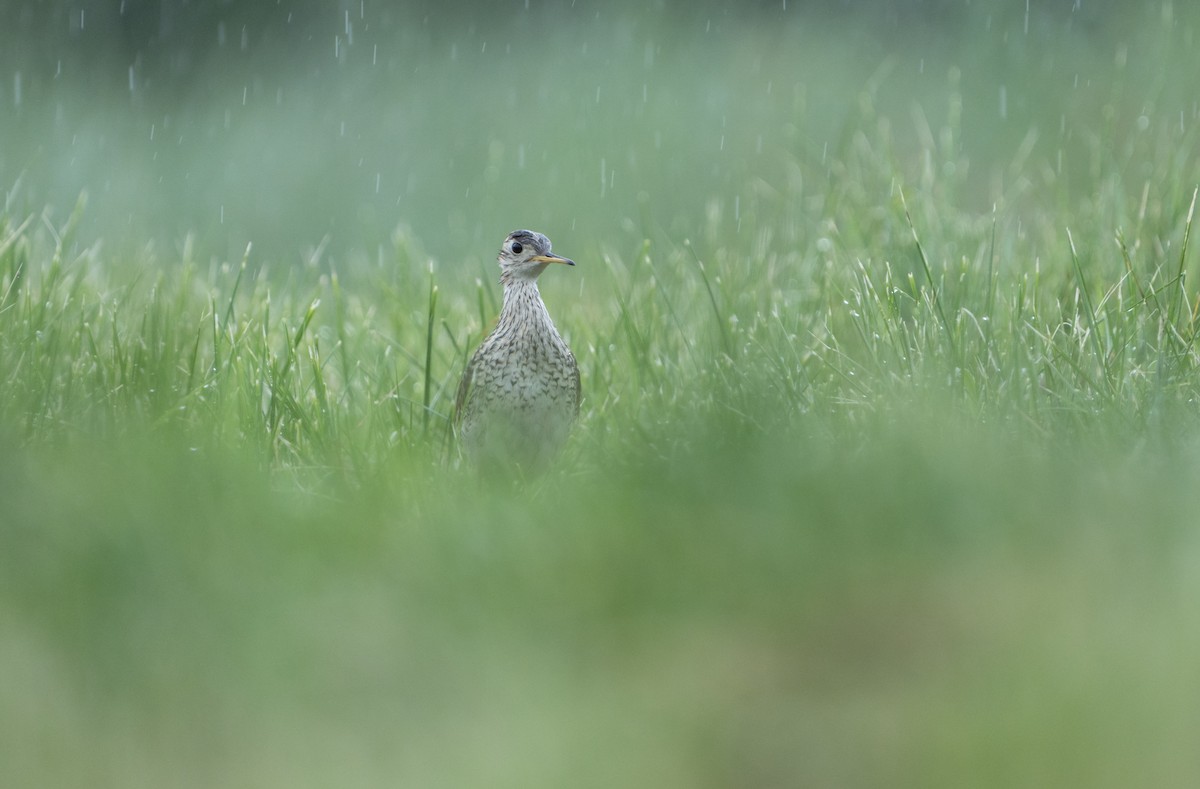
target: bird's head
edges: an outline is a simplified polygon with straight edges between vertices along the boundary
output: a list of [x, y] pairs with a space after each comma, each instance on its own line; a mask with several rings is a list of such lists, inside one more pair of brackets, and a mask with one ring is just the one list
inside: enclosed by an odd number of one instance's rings
[[552, 254], [550, 240], [543, 234], [527, 230], [515, 230], [507, 236], [499, 252], [498, 260], [501, 270], [501, 281], [506, 283], [515, 280], [535, 281], [549, 263], [559, 263], [574, 266], [573, 260]]

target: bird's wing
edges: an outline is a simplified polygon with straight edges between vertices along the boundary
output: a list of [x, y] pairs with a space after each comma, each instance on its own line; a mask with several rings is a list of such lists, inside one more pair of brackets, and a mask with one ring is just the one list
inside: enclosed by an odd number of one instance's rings
[[581, 380], [578, 365], [573, 355], [568, 351], [570, 357], [572, 370], [574, 381], [574, 394], [575, 416], [578, 417], [580, 409], [581, 399]]
[[456, 431], [461, 424], [469, 397], [476, 365], [480, 350], [476, 350], [464, 369], [456, 395], [453, 423]]

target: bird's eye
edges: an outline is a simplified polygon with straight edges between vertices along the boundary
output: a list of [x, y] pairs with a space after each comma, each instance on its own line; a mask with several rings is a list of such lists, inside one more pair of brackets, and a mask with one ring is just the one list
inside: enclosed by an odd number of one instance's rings
[[511, 245], [510, 249], [513, 254], [520, 254], [523, 250], [523, 246], [520, 242], [514, 241]]

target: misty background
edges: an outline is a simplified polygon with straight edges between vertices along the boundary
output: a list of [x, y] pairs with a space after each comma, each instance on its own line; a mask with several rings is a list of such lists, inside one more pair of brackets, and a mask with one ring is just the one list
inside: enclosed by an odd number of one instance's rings
[[[744, 210], [755, 192], [779, 188], [798, 161], [819, 162], [868, 114], [890, 123], [901, 167], [917, 168], [922, 134], [933, 135], [955, 113], [963, 135], [952, 143], [971, 168], [963, 198], [986, 213], [1003, 190], [1003, 172], [1016, 156], [1039, 156], [1065, 167], [1086, 193], [1090, 154], [1075, 136], [1073, 117], [1106, 119], [1105, 145], [1137, 130], [1140, 88], [1135, 78], [1125, 93], [1090, 81], [1089, 70], [1123, 56], [1124, 36], [1151, 20], [1171, 24], [1171, 2], [923, 0], [658, 3], [541, 2], [467, 3], [121, 1], [55, 3], [6, 0], [0, 7], [0, 181], [9, 211], [65, 217], [86, 192], [80, 238], [131, 251], [152, 244], [164, 261], [176, 257], [186, 236], [200, 253], [237, 261], [250, 241], [257, 261], [390, 260], [400, 234], [434, 259], [489, 258], [498, 239], [515, 226], [534, 226], [552, 233], [562, 250], [573, 250], [579, 227], [619, 245], [662, 233], [680, 241], [706, 212]], [[1180, 113], [1195, 113], [1189, 97], [1179, 94]]]

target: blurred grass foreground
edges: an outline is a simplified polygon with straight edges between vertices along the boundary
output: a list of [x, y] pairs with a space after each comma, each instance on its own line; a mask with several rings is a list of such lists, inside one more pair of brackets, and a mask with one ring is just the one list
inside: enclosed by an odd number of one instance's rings
[[[1198, 786], [1200, 393], [1194, 216], [1200, 164], [1198, 11], [1180, 2], [942, 2], [424, 5], [282, 3], [7, 3], [0, 43], [0, 786], [323, 786], [507, 787]], [[459, 464], [447, 427], [459, 371], [497, 312], [496, 245], [515, 227], [541, 229], [581, 265], [544, 276], [543, 294], [583, 370], [584, 411], [566, 452], [550, 475], [510, 485], [480, 480]]]

